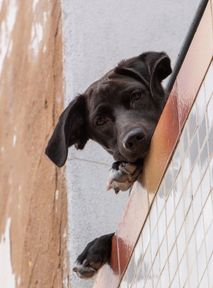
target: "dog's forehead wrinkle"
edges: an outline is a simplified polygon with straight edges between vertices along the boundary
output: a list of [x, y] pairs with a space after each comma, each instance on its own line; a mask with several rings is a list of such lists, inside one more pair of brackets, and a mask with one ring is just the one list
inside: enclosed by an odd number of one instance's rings
[[116, 105], [120, 106], [122, 103], [122, 98], [130, 97], [133, 92], [141, 91], [142, 93], [146, 90], [145, 89], [144, 85], [136, 81], [129, 81], [123, 79], [117, 80], [110, 80], [106, 82], [101, 82], [92, 87], [92, 93], [91, 90], [88, 96], [88, 105], [89, 111], [94, 112], [100, 104], [104, 105], [103, 104], [115, 107]]

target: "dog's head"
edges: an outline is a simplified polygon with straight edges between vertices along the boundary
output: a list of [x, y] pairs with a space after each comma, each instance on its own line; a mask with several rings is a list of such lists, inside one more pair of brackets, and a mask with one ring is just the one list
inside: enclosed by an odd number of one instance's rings
[[55, 129], [46, 149], [46, 153], [53, 162], [59, 167], [63, 166], [66, 160], [68, 152], [68, 148], [73, 145], [78, 149], [83, 149], [89, 138], [101, 144], [117, 161], [135, 162], [136, 160], [143, 159], [147, 153], [153, 133], [158, 121], [166, 100], [166, 96], [162, 87], [161, 82], [171, 73], [170, 60], [165, 53], [147, 52], [136, 57], [123, 61], [117, 65], [117, 67], [110, 71], [99, 80], [94, 83], [86, 90], [84, 94], [77, 96], [62, 113]]

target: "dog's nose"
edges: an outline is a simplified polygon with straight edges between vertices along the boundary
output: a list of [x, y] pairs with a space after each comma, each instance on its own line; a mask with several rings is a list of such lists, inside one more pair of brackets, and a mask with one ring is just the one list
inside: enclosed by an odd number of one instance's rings
[[140, 148], [144, 141], [145, 137], [143, 130], [139, 128], [138, 128], [129, 132], [123, 139], [123, 145], [125, 149], [130, 151], [133, 152]]

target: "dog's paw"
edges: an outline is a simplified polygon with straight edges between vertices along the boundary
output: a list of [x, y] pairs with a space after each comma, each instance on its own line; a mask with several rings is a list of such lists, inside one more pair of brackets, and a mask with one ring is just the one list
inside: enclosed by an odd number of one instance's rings
[[129, 189], [137, 179], [142, 170], [142, 164], [140, 163], [117, 162], [116, 162], [114, 162], [111, 169], [107, 186], [107, 190], [114, 189], [115, 193], [117, 193], [120, 191], [125, 191]]
[[76, 264], [73, 270], [80, 278], [84, 278], [85, 279], [93, 277], [98, 271], [105, 263], [109, 263], [111, 255], [111, 251], [112, 239], [114, 233], [110, 234], [104, 235], [90, 242], [83, 251], [78, 257], [76, 261]]

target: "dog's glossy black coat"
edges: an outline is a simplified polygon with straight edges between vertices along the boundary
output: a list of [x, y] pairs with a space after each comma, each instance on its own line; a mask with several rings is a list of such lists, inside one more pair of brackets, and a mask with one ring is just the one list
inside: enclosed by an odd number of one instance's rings
[[[148, 52], [121, 62], [99, 80], [95, 82], [82, 94], [76, 97], [62, 113], [55, 129], [46, 149], [46, 153], [53, 162], [59, 167], [63, 166], [67, 158], [68, 148], [73, 145], [78, 149], [83, 149], [88, 139], [92, 139], [97, 142], [112, 155], [116, 161], [120, 161], [135, 162], [139, 160], [143, 160], [148, 151], [152, 135], [159, 119], [161, 113], [166, 101], [166, 97], [161, 82], [171, 73], [170, 60], [165, 53], [152, 52]], [[79, 276], [87, 278], [93, 276], [100, 267], [110, 259], [111, 245], [105, 245], [110, 242], [113, 234], [102, 236], [89, 243], [77, 260], [81, 267], [73, 269]]]

